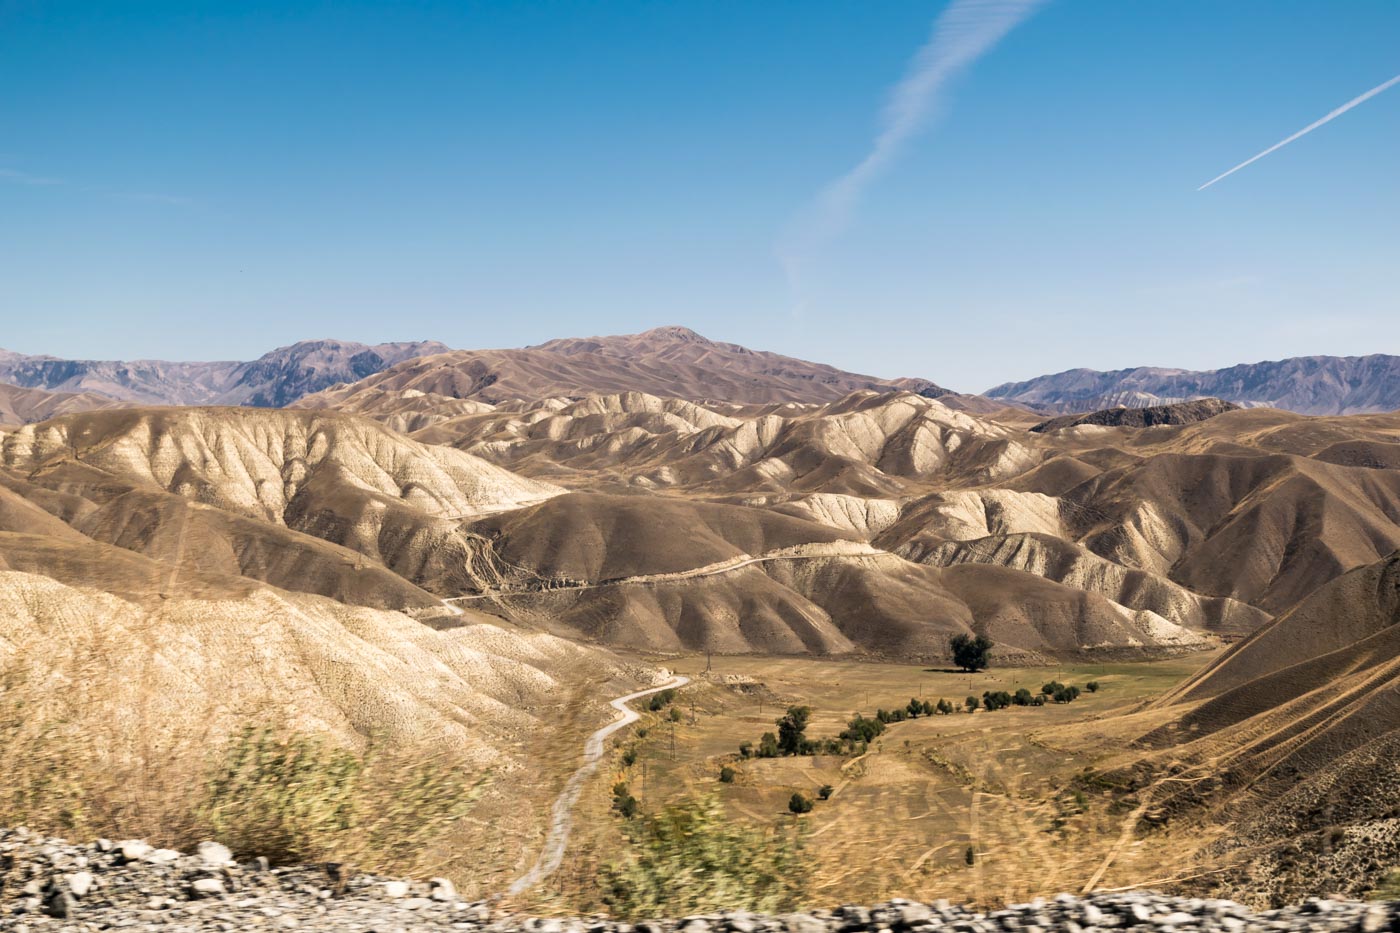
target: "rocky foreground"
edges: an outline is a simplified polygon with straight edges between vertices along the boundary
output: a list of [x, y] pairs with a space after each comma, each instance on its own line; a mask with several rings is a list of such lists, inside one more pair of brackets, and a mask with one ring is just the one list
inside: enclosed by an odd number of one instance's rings
[[627, 923], [596, 918], [568, 920], [531, 918], [505, 913], [487, 903], [464, 901], [446, 878], [414, 883], [362, 875], [346, 877], [333, 865], [270, 868], [264, 859], [239, 864], [220, 843], [205, 842], [191, 855], [133, 840], [77, 845], [20, 830], [0, 830], [0, 931], [162, 930], [166, 933], [295, 929], [365, 933], [395, 933], [422, 930], [477, 930], [483, 933], [797, 933], [995, 933], [1001, 931], [1088, 933], [1095, 930], [1138, 928], [1166, 932], [1203, 930], [1256, 933], [1278, 930], [1400, 932], [1400, 903], [1365, 903], [1314, 899], [1299, 906], [1257, 913], [1230, 901], [1178, 898], [1142, 892], [1058, 897], [981, 913], [944, 902], [929, 905], [900, 900], [870, 908], [850, 907], [765, 917], [738, 911], [668, 920]]

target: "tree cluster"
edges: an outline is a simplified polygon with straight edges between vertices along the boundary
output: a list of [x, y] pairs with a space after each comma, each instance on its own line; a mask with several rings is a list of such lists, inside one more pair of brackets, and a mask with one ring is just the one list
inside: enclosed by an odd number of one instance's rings
[[[1052, 681], [1043, 685], [1041, 692], [1043, 696], [1050, 697], [1055, 703], [1068, 703], [1078, 698], [1081, 693], [1080, 687], [1063, 684], [1057, 681]], [[1099, 687], [1095, 681], [1095, 690]]]

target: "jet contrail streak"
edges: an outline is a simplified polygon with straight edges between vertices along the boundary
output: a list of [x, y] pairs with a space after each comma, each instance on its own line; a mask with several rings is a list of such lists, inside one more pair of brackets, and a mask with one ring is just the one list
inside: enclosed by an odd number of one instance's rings
[[873, 138], [861, 160], [822, 189], [809, 209], [801, 214], [778, 244], [777, 252], [792, 285], [796, 285], [801, 268], [813, 259], [816, 252], [843, 229], [867, 187], [896, 157], [929, 118], [948, 82], [967, 70], [1046, 0], [952, 0], [936, 19], [930, 35], [914, 57], [901, 80], [890, 90]]
[[1400, 74], [1364, 93], [1330, 112], [1323, 117], [1294, 134], [1216, 177], [1199, 187], [1199, 192], [1258, 160], [1272, 153], [1318, 128], [1369, 99], [1400, 83]]

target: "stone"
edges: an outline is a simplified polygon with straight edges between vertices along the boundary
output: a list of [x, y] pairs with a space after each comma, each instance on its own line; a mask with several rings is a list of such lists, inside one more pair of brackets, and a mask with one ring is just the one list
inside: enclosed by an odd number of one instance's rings
[[141, 860], [153, 850], [151, 846], [140, 840], [127, 840], [116, 844], [117, 850], [123, 859], [128, 862]]
[[434, 900], [442, 902], [449, 902], [456, 899], [456, 890], [452, 881], [442, 877], [436, 877], [429, 880], [430, 897]]
[[211, 841], [205, 841], [199, 843], [196, 849], [196, 855], [207, 867], [222, 868], [234, 864], [233, 854], [229, 848], [219, 843]]
[[68, 889], [75, 897], [80, 899], [86, 896], [92, 888], [95, 880], [94, 874], [87, 871], [78, 871], [65, 876], [65, 882]]
[[55, 888], [43, 902], [43, 912], [49, 916], [60, 919], [68, 918], [76, 911], [76, 900], [66, 891]]
[[388, 881], [383, 883], [383, 892], [386, 897], [397, 899], [406, 897], [409, 892], [409, 883], [402, 881]]
[[192, 882], [190, 886], [191, 893], [198, 897], [213, 897], [222, 895], [227, 892], [224, 882], [216, 878], [200, 878]]

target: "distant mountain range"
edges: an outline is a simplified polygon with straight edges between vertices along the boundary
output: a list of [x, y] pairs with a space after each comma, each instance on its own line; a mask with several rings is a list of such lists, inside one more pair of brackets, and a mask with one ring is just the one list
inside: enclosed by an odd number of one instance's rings
[[[124, 361], [67, 360], [50, 356], [31, 356], [0, 350], [0, 383], [51, 393], [74, 394], [145, 405], [230, 405], [279, 408], [305, 395], [338, 383], [361, 379], [408, 358], [447, 351], [445, 344], [429, 341], [369, 345], [331, 340], [316, 340], [276, 349], [253, 361], [175, 362], [154, 360]], [[63, 409], [62, 400], [45, 399], [44, 407], [54, 411]], [[98, 406], [74, 402], [71, 407], [90, 408]]]
[[1214, 397], [1246, 407], [1276, 407], [1304, 414], [1325, 415], [1389, 412], [1400, 408], [1400, 356], [1377, 354], [1360, 357], [1311, 356], [1241, 365], [1208, 371], [1142, 367], [1105, 372], [1086, 369], [1075, 369], [1022, 382], [1001, 384], [984, 392], [987, 397], [1053, 412], [1081, 412], [1120, 406], [1132, 408], [1161, 406], [1199, 398]]

